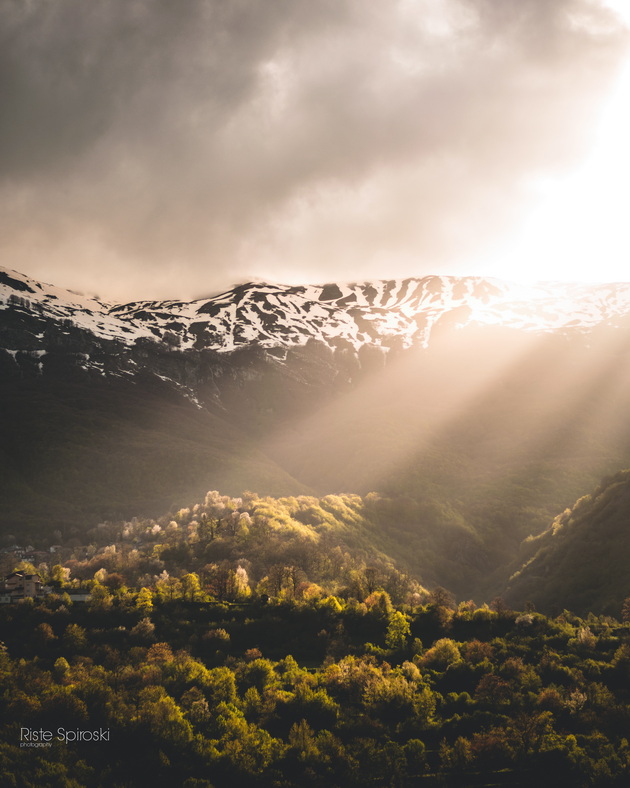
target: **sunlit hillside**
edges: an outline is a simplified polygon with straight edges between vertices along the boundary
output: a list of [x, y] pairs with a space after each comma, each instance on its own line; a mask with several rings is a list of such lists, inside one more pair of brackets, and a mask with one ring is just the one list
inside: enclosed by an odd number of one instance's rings
[[582, 496], [574, 505], [558, 515], [543, 533], [527, 541], [523, 548], [522, 564], [510, 579], [507, 597], [513, 603], [522, 604], [527, 598], [544, 611], [557, 612], [567, 608], [582, 614], [595, 611], [618, 615], [626, 598], [630, 598], [630, 547], [628, 537], [628, 526], [630, 511], [630, 471], [624, 470], [605, 479], [597, 488]]

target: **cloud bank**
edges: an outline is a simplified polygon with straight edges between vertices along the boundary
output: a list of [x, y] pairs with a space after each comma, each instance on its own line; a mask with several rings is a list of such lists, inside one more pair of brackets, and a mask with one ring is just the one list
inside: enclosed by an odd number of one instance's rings
[[627, 48], [627, 30], [596, 0], [413, 0], [369, 4], [359, 0], [186, 0], [110, 0], [102, 4], [79, 0], [0, 0], [0, 263], [51, 281], [118, 299], [200, 296], [251, 276], [288, 281], [345, 280], [459, 271], [508, 233], [532, 199], [536, 180], [574, 165], [590, 144], [598, 113]]

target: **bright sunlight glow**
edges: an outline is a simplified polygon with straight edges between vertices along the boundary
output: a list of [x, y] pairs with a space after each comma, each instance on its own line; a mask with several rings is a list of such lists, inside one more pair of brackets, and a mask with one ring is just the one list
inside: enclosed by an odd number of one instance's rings
[[[580, 167], [568, 176], [535, 184], [541, 199], [521, 230], [495, 257], [491, 265], [498, 276], [524, 281], [547, 280], [598, 281], [626, 281], [630, 279], [630, 224], [628, 214], [630, 200], [630, 59], [624, 67], [602, 116], [595, 144], [590, 154]], [[630, 1], [624, 8], [624, 19], [630, 27]]]

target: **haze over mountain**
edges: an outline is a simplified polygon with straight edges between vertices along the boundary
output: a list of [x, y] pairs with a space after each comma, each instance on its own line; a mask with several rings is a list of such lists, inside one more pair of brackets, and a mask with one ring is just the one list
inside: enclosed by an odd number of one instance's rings
[[344, 284], [290, 286], [250, 283], [202, 300], [108, 304], [2, 269], [1, 278], [0, 356], [2, 413], [3, 532], [45, 532], [56, 526], [78, 534], [101, 519], [149, 515], [198, 500], [211, 488], [234, 496], [249, 488], [259, 494], [283, 495], [376, 492], [392, 501], [392, 516], [382, 523], [389, 554], [427, 583], [440, 583], [460, 594], [489, 596], [501, 590], [522, 538], [538, 533], [604, 475], [630, 464], [630, 436], [625, 417], [630, 398], [628, 371], [630, 283], [587, 285], [544, 283], [529, 287], [477, 277], [437, 277]]
[[543, 533], [526, 541], [523, 564], [510, 579], [507, 597], [511, 603], [522, 606], [526, 600], [533, 602], [541, 610], [556, 614], [564, 608], [583, 616], [594, 610], [618, 617], [624, 600], [630, 596], [630, 546], [627, 533], [630, 511], [630, 471], [624, 470], [605, 479], [591, 493], [583, 495], [574, 505], [558, 515]]

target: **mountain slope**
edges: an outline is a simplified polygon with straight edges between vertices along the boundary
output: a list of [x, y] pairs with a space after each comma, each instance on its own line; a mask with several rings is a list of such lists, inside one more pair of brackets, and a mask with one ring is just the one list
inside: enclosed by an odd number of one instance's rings
[[542, 610], [556, 613], [565, 608], [583, 615], [592, 610], [619, 616], [623, 600], [630, 595], [630, 540], [627, 535], [630, 519], [630, 470], [623, 470], [606, 479], [590, 494], [583, 496], [572, 506], [556, 517], [551, 525], [541, 534], [523, 546], [529, 555], [523, 565], [511, 578], [507, 594], [509, 601], [520, 607], [528, 599]]
[[24, 380], [0, 387], [0, 525], [3, 531], [31, 539], [54, 528], [67, 533], [80, 532], [102, 520], [155, 514], [203, 497], [211, 482], [234, 495], [249, 487], [268, 494], [305, 493], [309, 489], [263, 455], [246, 433], [223, 419], [173, 394], [165, 384], [160, 387], [122, 381], [40, 381]]
[[214, 298], [112, 305], [45, 285], [14, 272], [2, 271], [0, 289], [1, 523], [4, 533], [66, 522], [79, 530], [105, 518], [143, 516], [199, 499], [209, 488], [236, 495], [244, 490], [277, 495], [379, 492], [401, 505], [384, 523], [389, 541], [399, 541], [409, 569], [466, 596], [489, 599], [504, 587], [508, 569], [524, 537], [541, 532], [554, 516], [605, 474], [630, 464], [630, 430], [626, 417], [630, 403], [630, 284], [588, 286], [547, 283], [528, 288], [475, 277], [436, 277], [345, 285], [293, 286], [246, 284]]

